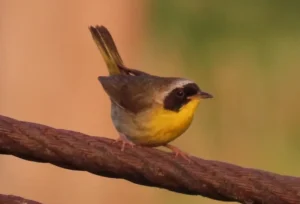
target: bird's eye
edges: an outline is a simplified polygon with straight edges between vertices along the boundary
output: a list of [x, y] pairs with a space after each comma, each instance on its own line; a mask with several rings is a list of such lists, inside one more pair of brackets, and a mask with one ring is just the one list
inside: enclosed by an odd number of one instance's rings
[[182, 91], [181, 89], [177, 91], [176, 94], [178, 97], [183, 97], [184, 95], [183, 89]]

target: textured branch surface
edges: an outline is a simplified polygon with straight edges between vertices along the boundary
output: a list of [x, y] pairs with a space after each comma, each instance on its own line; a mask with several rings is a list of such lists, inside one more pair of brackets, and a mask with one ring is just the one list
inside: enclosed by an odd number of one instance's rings
[[87, 171], [94, 174], [114, 178], [122, 178], [141, 185], [157, 187], [166, 189], [177, 192], [193, 195], [201, 195], [214, 199], [224, 201], [235, 201], [248, 204], [300, 204], [300, 178], [289, 176], [284, 176], [260, 170], [245, 168], [226, 163], [215, 161], [211, 161], [193, 157], [191, 163], [179, 158], [175, 159], [173, 155], [153, 148], [145, 148], [139, 147], [131, 148], [127, 147], [124, 152], [120, 152], [120, 144], [113, 144], [111, 139], [90, 136], [77, 132], [52, 128], [44, 125], [18, 121], [4, 116], [0, 116], [0, 153], [17, 156], [17, 157], [32, 161], [50, 163], [60, 167], [75, 170]]
[[26, 199], [25, 199], [21, 197], [10, 195], [6, 195], [0, 194], [0, 204], [41, 204], [41, 203], [34, 201]]

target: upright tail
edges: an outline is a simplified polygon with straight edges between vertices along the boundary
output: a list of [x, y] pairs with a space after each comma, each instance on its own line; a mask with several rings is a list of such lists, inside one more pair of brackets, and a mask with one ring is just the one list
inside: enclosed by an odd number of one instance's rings
[[121, 58], [118, 52], [117, 48], [111, 35], [107, 28], [103, 26], [95, 26], [97, 27], [90, 26], [89, 29], [92, 35], [93, 39], [94, 40], [104, 59], [108, 69], [110, 75], [116, 75], [121, 73], [119, 66], [124, 66]]

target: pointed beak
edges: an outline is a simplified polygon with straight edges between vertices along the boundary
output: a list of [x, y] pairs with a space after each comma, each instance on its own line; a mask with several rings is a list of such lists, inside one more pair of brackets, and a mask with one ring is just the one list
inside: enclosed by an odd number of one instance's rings
[[210, 94], [206, 92], [201, 91], [195, 95], [187, 97], [189, 98], [187, 99], [205, 99], [212, 98], [214, 97]]

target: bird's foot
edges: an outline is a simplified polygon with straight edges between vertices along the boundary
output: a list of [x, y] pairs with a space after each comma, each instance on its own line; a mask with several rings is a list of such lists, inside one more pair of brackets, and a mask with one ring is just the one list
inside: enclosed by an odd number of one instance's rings
[[116, 143], [120, 142], [122, 143], [121, 147], [121, 151], [124, 151], [125, 149], [125, 145], [127, 144], [131, 146], [132, 148], [136, 145], [135, 144], [128, 140], [125, 135], [121, 134], [120, 134], [119, 138], [118, 138], [112, 142], [113, 144]]
[[190, 155], [184, 152], [178, 148], [172, 145], [168, 144], [164, 146], [169, 149], [175, 154], [175, 158], [178, 158], [176, 157], [180, 156], [186, 160], [190, 163], [191, 162]]

